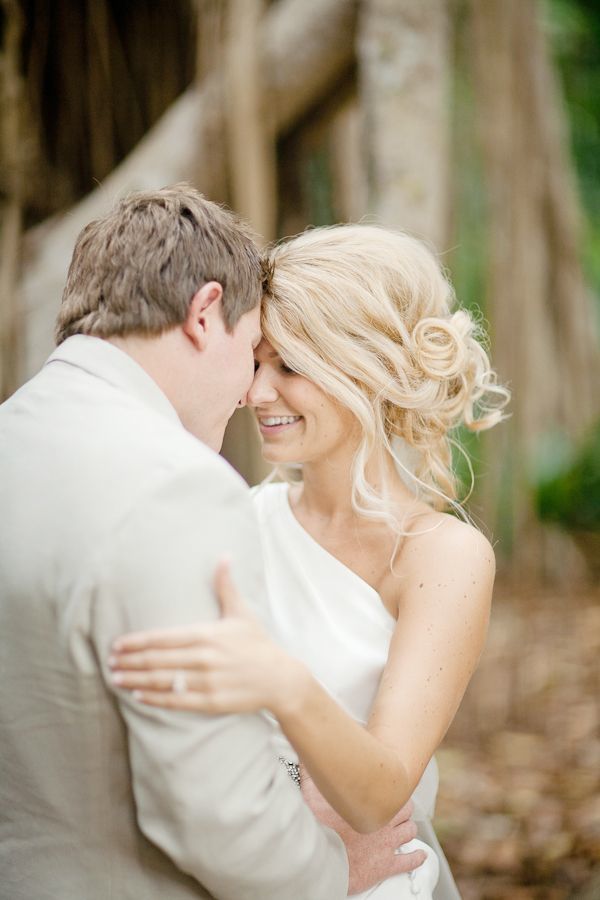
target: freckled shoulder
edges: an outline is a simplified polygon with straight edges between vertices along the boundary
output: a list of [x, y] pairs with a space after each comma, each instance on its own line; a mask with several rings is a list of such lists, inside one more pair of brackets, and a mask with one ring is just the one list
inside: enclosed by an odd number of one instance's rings
[[488, 539], [473, 526], [447, 514], [432, 511], [415, 519], [410, 534], [403, 543], [397, 565], [405, 577], [403, 595], [416, 597], [424, 590], [448, 589], [455, 587], [469, 588], [469, 593], [488, 595], [491, 591], [495, 574], [495, 558], [493, 549]]

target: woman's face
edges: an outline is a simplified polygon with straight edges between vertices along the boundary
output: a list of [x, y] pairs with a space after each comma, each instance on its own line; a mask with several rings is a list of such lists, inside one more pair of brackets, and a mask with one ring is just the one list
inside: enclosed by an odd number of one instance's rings
[[264, 338], [255, 351], [255, 377], [247, 396], [247, 402], [254, 410], [262, 439], [262, 450], [264, 458], [271, 463], [309, 463], [332, 457], [335, 452], [354, 445], [353, 437], [358, 434], [358, 423], [350, 411], [340, 405], [320, 388], [304, 376], [294, 373], [284, 365], [277, 352]]

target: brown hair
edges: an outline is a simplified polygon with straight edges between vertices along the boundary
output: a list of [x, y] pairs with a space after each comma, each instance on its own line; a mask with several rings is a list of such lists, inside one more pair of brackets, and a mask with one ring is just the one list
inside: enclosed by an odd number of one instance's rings
[[69, 336], [79, 333], [103, 337], [133, 334], [155, 335], [184, 322], [193, 295], [208, 281], [217, 281], [223, 287], [223, 317], [228, 330], [232, 329], [240, 317], [258, 304], [262, 295], [263, 271], [260, 253], [248, 228], [230, 211], [206, 199], [189, 184], [179, 184], [159, 190], [134, 193], [123, 199], [106, 215], [91, 222], [80, 233], [75, 246], [57, 320], [55, 336], [58, 345]]

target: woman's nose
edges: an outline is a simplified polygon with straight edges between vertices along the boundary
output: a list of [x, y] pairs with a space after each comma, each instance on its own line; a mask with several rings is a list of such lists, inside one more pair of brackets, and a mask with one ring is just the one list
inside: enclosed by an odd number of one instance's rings
[[249, 406], [257, 407], [266, 403], [271, 403], [278, 399], [278, 390], [267, 372], [259, 368], [256, 372], [253, 381], [247, 394], [246, 401]]

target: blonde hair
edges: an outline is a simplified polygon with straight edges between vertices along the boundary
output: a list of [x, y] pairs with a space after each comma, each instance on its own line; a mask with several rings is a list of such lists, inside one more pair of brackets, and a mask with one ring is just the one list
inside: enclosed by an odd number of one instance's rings
[[132, 334], [155, 335], [184, 322], [193, 295], [208, 281], [218, 281], [223, 289], [223, 318], [230, 331], [242, 315], [257, 306], [262, 296], [264, 272], [260, 253], [247, 227], [230, 211], [206, 199], [191, 185], [183, 183], [157, 190], [133, 193], [118, 202], [108, 214], [89, 223], [77, 238], [58, 316], [55, 335], [57, 344], [76, 333], [107, 337]]
[[490, 428], [499, 421], [510, 394], [498, 385], [483, 344], [481, 328], [465, 309], [452, 310], [455, 294], [434, 254], [423, 243], [406, 234], [373, 225], [344, 225], [310, 230], [271, 249], [268, 254], [269, 280], [263, 307], [263, 334], [290, 368], [308, 378], [354, 414], [363, 433], [353, 463], [353, 504], [358, 513], [387, 521], [397, 532], [402, 530], [384, 489], [378, 494], [367, 481], [364, 469], [374, 454], [390, 453], [405, 481], [435, 509], [460, 508], [456, 475], [452, 467], [452, 430], [461, 424], [474, 431]]

